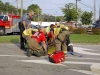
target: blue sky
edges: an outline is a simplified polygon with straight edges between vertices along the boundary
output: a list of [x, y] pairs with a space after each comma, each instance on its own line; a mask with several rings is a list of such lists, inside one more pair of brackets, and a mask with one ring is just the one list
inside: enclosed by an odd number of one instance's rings
[[[31, 4], [38, 4], [42, 10], [42, 13], [51, 14], [51, 15], [63, 15], [63, 14], [61, 10], [60, 7], [64, 7], [65, 4], [67, 4], [67, 3], [76, 3], [76, 0], [23, 0], [24, 1], [23, 6], [26, 10], [29, 5], [31, 5]], [[78, 7], [81, 8], [83, 11], [87, 10], [86, 11], [93, 11], [93, 7], [94, 7], [94, 0], [82, 0], [78, 2]], [[100, 0], [96, 0], [96, 17], [98, 19], [99, 16], [99, 4], [100, 4]], [[3, 2], [10, 2], [10, 4], [12, 4], [12, 5], [16, 6], [16, 2], [13, 1], [16, 1], [16, 0], [2, 0]], [[20, 0], [18, 0], [19, 1], [18, 5], [20, 9]], [[79, 2], [81, 2], [80, 4]], [[81, 3], [83, 3], [82, 5]], [[85, 6], [85, 5], [87, 5]], [[14, 2], [14, 3], [13, 2]], [[13, 3], [13, 4], [12, 3]], [[83, 5], [84, 4], [84, 5]]]

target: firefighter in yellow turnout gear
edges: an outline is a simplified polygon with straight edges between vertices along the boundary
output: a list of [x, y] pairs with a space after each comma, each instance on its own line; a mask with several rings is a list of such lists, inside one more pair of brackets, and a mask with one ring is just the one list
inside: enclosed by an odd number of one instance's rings
[[[55, 37], [53, 37], [55, 45], [56, 46], [51, 46], [48, 50], [48, 54], [50, 54], [56, 50], [62, 50], [66, 55], [67, 53], [67, 46], [65, 41], [66, 41], [67, 34], [68, 35], [71, 33], [67, 30], [70, 29], [65, 25], [60, 25], [56, 24], [55, 27], [56, 28], [53, 28], [52, 32], [53, 30], [53, 36]], [[61, 29], [66, 29], [64, 31]]]
[[[64, 25], [59, 25], [61, 26], [57, 29], [58, 33], [57, 31], [55, 41], [55, 46], [56, 50], [62, 50], [66, 55], [67, 53], [67, 49], [66, 40], [68, 35], [69, 37], [70, 33], [68, 30], [69, 28], [68, 27]], [[56, 32], [56, 29], [54, 29], [54, 32]]]
[[54, 31], [54, 35], [57, 36], [60, 32], [63, 27], [65, 29], [68, 30], [70, 29], [64, 24], [60, 25], [56, 24], [58, 25], [55, 25]]

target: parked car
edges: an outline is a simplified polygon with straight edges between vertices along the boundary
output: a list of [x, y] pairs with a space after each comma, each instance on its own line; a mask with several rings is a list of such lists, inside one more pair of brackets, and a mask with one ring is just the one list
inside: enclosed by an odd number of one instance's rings
[[35, 25], [32, 25], [32, 28], [37, 29], [39, 28]]
[[87, 32], [92, 32], [92, 30], [94, 26], [88, 26], [87, 28]]
[[49, 26], [44, 26], [42, 27], [47, 28]]

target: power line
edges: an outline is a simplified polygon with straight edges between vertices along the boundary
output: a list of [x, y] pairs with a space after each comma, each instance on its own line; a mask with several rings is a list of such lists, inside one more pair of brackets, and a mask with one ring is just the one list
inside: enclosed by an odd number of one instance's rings
[[[81, 2], [78, 2], [81, 4], [93, 10], [95, 9], [94, 8], [87, 5]], [[100, 12], [96, 10], [95, 10], [96, 12]]]
[[23, 1], [26, 2], [32, 2], [34, 0], [29, 0], [31, 1]]
[[77, 2], [89, 8], [93, 9], [93, 7], [92, 7], [80, 0], [80, 1]]
[[15, 1], [10, 4], [13, 4], [17, 1], [15, 0]]

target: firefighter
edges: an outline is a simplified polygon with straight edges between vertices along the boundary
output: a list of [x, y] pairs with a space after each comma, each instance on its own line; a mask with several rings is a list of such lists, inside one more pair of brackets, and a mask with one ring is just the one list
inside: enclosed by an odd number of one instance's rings
[[59, 26], [56, 22], [55, 24], [54, 33], [55, 37], [55, 39], [58, 34], [59, 34], [60, 30], [60, 24]]
[[[63, 23], [60, 27], [60, 31], [62, 31], [62, 29], [70, 30], [69, 29], [69, 27], [65, 25], [67, 24]], [[70, 35], [68, 35], [66, 41], [67, 39], [66, 45], [70, 45], [70, 37], [69, 39]]]
[[64, 28], [63, 29], [60, 33], [59, 33], [55, 39], [55, 44], [56, 50], [62, 50], [65, 54], [66, 57], [67, 51], [66, 38], [66, 37], [70, 35], [70, 32]]
[[32, 42], [31, 40], [30, 43], [31, 49], [32, 47], [34, 51], [34, 49], [37, 50], [42, 51], [43, 48], [44, 55], [47, 55], [47, 51], [46, 42], [46, 35], [45, 37], [46, 32], [45, 28], [41, 28], [38, 30], [40, 31], [31, 36], [32, 39], [35, 40], [37, 40]]
[[53, 24], [50, 25], [50, 30], [48, 34], [48, 38], [47, 39], [48, 45], [53, 45], [55, 35], [54, 34], [54, 29], [55, 25]]
[[30, 28], [31, 24], [31, 19], [34, 15], [34, 11], [30, 10], [32, 11], [28, 11], [30, 12], [28, 13], [23, 14], [23, 15], [20, 22], [19, 23], [20, 35], [20, 41], [21, 49], [25, 49], [24, 44], [25, 44], [25, 40], [22, 36], [23, 31], [29, 28]]
[[[47, 41], [49, 46], [51, 46], [55, 44], [54, 41], [57, 35], [59, 34], [60, 28], [56, 22], [54, 26], [54, 24], [52, 24], [47, 28], [49, 32], [48, 31], [48, 36]], [[49, 28], [50, 26], [50, 30]]]
[[60, 27], [61, 28], [66, 28], [64, 29], [69, 30], [69, 27], [65, 25], [67, 24], [63, 23]]

